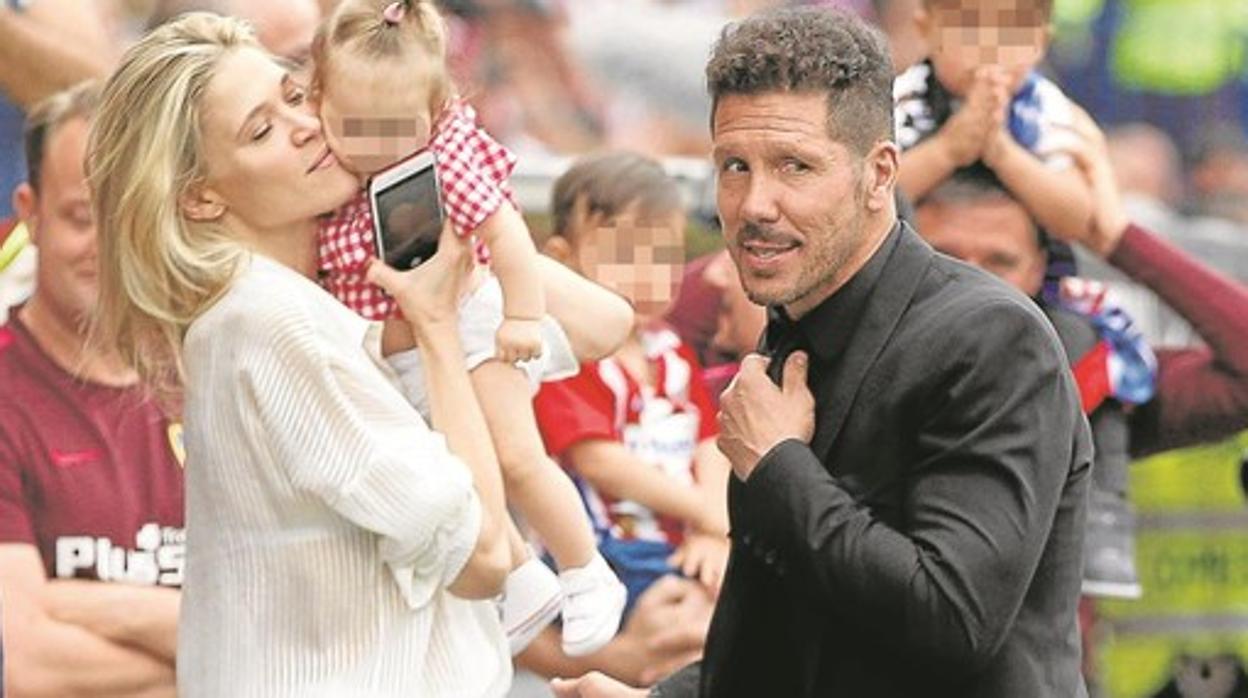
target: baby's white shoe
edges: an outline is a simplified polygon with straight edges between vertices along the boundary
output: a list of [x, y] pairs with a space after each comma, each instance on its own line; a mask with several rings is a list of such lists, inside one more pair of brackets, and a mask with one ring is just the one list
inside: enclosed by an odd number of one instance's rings
[[626, 602], [626, 590], [602, 556], [596, 551], [590, 562], [584, 567], [563, 569], [558, 576], [563, 589], [563, 607], [562, 644], [564, 652], [570, 656], [583, 656], [591, 653], [606, 645], [616, 634]]
[[552, 622], [558, 614], [564, 599], [560, 583], [554, 572], [536, 557], [530, 558], [510, 572], [505, 580], [503, 593], [499, 599], [500, 616], [513, 656], [524, 650], [546, 626]]

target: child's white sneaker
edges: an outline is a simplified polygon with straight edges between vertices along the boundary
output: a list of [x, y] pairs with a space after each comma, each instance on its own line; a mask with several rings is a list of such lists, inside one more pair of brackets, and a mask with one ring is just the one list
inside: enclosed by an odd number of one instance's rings
[[564, 596], [563, 607], [562, 646], [565, 653], [570, 656], [583, 656], [591, 653], [606, 645], [617, 632], [626, 601], [626, 590], [602, 556], [596, 552], [590, 562], [583, 567], [562, 570], [559, 574]]
[[559, 613], [563, 600], [563, 595], [560, 583], [554, 572], [537, 558], [533, 556], [509, 573], [505, 581], [503, 593], [499, 599], [501, 621], [509, 642], [511, 654], [516, 655], [525, 649], [545, 627], [551, 623]]

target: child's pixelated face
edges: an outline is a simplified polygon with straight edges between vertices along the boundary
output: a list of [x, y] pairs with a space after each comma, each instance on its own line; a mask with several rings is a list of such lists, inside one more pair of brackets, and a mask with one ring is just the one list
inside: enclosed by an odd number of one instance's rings
[[968, 94], [978, 69], [987, 65], [999, 66], [1008, 75], [1011, 93], [1016, 92], [1028, 74], [1044, 58], [1049, 36], [1048, 19], [1036, 0], [941, 0], [929, 4], [919, 11], [917, 21], [931, 51], [930, 57], [937, 77], [941, 84], [955, 96], [964, 97]]
[[327, 142], [337, 158], [351, 171], [361, 176], [370, 176], [428, 145], [432, 129], [432, 113], [428, 91], [419, 86], [420, 81], [409, 75], [394, 75], [344, 55], [336, 56], [331, 68], [325, 70], [317, 90], [316, 99]]
[[588, 278], [618, 293], [633, 304], [639, 321], [657, 318], [668, 308], [678, 289], [684, 262], [684, 241], [685, 215], [680, 210], [654, 218], [641, 219], [631, 207], [612, 219], [593, 216], [575, 223], [571, 238], [575, 241], [577, 268]]

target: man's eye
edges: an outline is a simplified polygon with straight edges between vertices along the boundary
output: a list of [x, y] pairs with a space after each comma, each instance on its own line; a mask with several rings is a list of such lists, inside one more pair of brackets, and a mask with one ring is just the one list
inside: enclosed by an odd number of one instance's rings
[[786, 172], [795, 173], [800, 173], [809, 171], [810, 167], [805, 162], [795, 159], [790, 158], [785, 160], [782, 165], [782, 169]]
[[721, 171], [726, 172], [738, 173], [748, 171], [748, 168], [742, 160], [735, 158], [728, 158], [721, 165]]

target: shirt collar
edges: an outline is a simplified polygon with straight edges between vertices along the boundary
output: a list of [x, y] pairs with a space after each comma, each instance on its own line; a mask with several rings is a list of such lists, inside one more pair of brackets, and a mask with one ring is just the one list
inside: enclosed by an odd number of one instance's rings
[[848, 345], [866, 309], [868, 299], [882, 275], [888, 259], [900, 239], [901, 222], [897, 222], [866, 264], [838, 290], [797, 321], [793, 321], [780, 306], [769, 306], [767, 329], [765, 335], [766, 346], [775, 349], [783, 343], [783, 338], [796, 331], [797, 348], [808, 348], [820, 361], [830, 361], [840, 356]]

